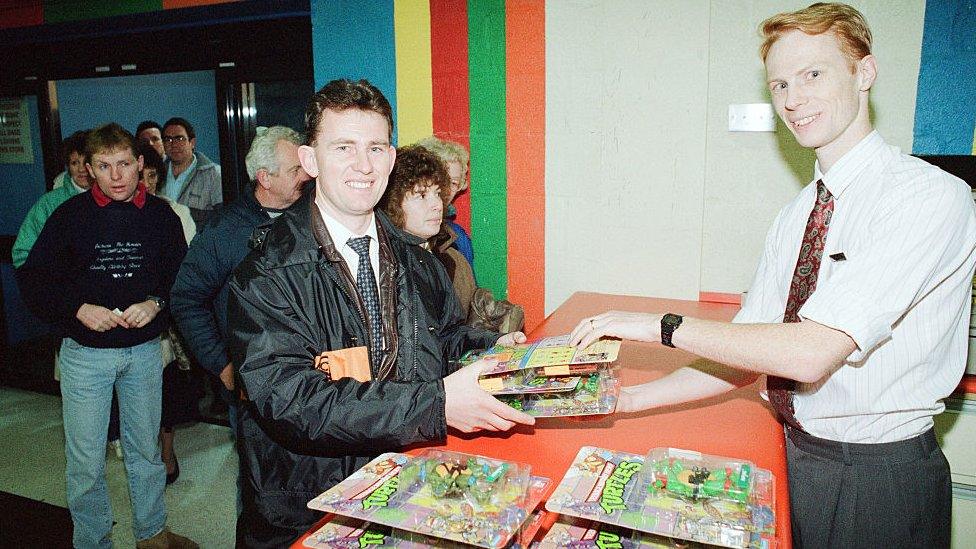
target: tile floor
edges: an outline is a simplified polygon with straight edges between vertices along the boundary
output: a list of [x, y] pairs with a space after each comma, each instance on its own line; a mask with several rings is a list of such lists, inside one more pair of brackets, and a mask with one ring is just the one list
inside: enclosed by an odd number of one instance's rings
[[[228, 427], [197, 423], [179, 427], [176, 432], [175, 446], [181, 469], [180, 478], [167, 488], [165, 499], [170, 529], [197, 541], [204, 548], [231, 548], [234, 544], [236, 481], [238, 462]], [[60, 397], [0, 386], [0, 490], [66, 508], [64, 471], [65, 465]], [[107, 454], [106, 471], [115, 524], [112, 535], [116, 548], [134, 547], [131, 525], [131, 511], [123, 462], [112, 452]]]

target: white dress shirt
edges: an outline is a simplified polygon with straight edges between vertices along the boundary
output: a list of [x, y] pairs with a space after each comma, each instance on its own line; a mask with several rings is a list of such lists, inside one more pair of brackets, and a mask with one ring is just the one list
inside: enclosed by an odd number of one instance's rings
[[359, 257], [358, 253], [348, 245], [349, 238], [369, 236], [369, 255], [374, 277], [381, 297], [382, 293], [379, 282], [379, 254], [378, 237], [375, 214], [371, 215], [369, 224], [364, 234], [354, 234], [341, 223], [329, 214], [319, 203], [319, 199], [316, 195], [315, 203], [319, 210], [333, 243], [348, 267], [354, 282], [358, 274]]
[[878, 133], [873, 131], [824, 174], [816, 164], [814, 181], [780, 212], [767, 236], [764, 252], [745, 302], [734, 323], [782, 323], [790, 285], [807, 219], [814, 203], [817, 179], [822, 179], [834, 198], [834, 209], [827, 234], [816, 289], [799, 312], [800, 317], [846, 333], [858, 347], [835, 372], [815, 384], [798, 383], [794, 402], [796, 418], [809, 433], [824, 439], [860, 443], [894, 442], [917, 436], [933, 426], [933, 416], [945, 410], [941, 400], [955, 389], [965, 368], [973, 276], [976, 265], [976, 209], [968, 186], [962, 181], [885, 143]]

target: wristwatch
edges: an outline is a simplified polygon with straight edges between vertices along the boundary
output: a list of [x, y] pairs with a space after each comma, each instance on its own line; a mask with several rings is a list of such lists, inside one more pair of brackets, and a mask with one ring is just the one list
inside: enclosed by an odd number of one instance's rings
[[167, 303], [164, 299], [154, 296], [147, 296], [147, 300], [154, 302], [160, 310], [164, 309]]
[[672, 342], [672, 337], [674, 332], [681, 324], [683, 320], [682, 316], [670, 313], [666, 313], [661, 320], [661, 344], [674, 348], [675, 347]]

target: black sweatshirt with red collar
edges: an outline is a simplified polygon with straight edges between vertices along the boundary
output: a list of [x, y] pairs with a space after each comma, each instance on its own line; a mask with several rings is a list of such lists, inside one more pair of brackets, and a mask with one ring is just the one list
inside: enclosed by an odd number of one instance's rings
[[128, 307], [152, 296], [168, 301], [170, 290], [187, 248], [179, 219], [165, 200], [146, 194], [141, 185], [135, 198], [129, 202], [113, 201], [96, 190], [75, 195], [55, 210], [47, 221], [26, 261], [16, 272], [19, 290], [26, 305], [39, 318], [56, 326], [62, 336], [69, 337], [84, 346], [100, 348], [123, 348], [135, 346], [157, 337], [170, 323], [168, 312], [165, 308], [147, 325], [141, 328], [116, 327], [105, 332], [92, 331], [77, 319], [76, 315], [82, 304], [98, 305], [111, 310], [125, 311]]

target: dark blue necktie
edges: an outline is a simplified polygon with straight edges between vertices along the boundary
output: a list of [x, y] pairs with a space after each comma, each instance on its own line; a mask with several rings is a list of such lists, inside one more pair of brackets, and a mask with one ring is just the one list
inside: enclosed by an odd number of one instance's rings
[[382, 318], [379, 295], [375, 277], [370, 261], [369, 252], [370, 236], [348, 239], [348, 245], [359, 255], [356, 283], [359, 294], [364, 304], [370, 333], [370, 354], [374, 369], [379, 369], [383, 356], [383, 341]]

